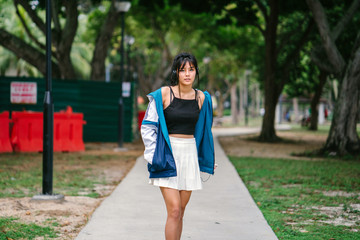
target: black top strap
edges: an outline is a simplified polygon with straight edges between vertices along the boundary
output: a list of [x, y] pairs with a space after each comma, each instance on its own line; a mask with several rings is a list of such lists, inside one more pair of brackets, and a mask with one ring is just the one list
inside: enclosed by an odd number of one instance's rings
[[169, 85], [170, 91], [170, 104], [174, 98], [174, 96], [175, 96], [171, 87]]

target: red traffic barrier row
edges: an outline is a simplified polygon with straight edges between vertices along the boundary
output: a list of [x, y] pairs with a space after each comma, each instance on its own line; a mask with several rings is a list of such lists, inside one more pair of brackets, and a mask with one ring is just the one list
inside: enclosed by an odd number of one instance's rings
[[7, 110], [6, 112], [0, 113], [0, 130], [1, 128], [0, 135], [0, 152], [12, 152], [12, 147], [11, 145], [9, 135], [10, 137], [9, 130], [10, 121], [9, 118], [9, 113]]
[[[10, 142], [14, 151], [19, 152], [41, 152], [43, 149], [43, 113], [39, 112], [33, 112], [29, 111], [17, 112], [13, 111], [11, 115], [11, 121], [13, 125], [11, 131], [10, 138], [8, 134], [1, 135], [5, 140], [6, 136], [10, 139]], [[53, 150], [66, 152], [77, 151], [84, 151], [85, 149], [83, 138], [83, 125], [87, 123], [83, 119], [83, 113], [73, 113], [71, 107], [68, 107], [66, 111], [61, 111], [57, 113], [54, 113], [54, 133]], [[7, 124], [0, 123], [1, 130], [6, 128], [9, 134], [9, 119]], [[0, 152], [5, 152], [4, 150], [0, 144]]]

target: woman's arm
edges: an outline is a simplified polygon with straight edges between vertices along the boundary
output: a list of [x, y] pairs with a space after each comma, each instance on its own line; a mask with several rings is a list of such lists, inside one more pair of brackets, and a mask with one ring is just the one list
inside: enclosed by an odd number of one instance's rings
[[200, 90], [198, 90], [198, 99], [199, 109], [201, 110], [203, 104], [205, 99], [205, 97], [204, 93]]
[[169, 107], [170, 101], [170, 87], [162, 87], [161, 89], [162, 99], [163, 105], [163, 109], [167, 108], [168, 105]]

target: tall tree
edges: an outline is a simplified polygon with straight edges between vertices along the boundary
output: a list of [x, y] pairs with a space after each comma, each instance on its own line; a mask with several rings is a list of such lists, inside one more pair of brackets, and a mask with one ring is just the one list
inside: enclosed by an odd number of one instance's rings
[[113, 0], [109, 9], [107, 13], [106, 12], [106, 17], [102, 24], [96, 39], [94, 52], [93, 53], [93, 57], [91, 63], [91, 80], [105, 80], [105, 60], [108, 56], [108, 52], [107, 50], [111, 41], [113, 34], [115, 28], [119, 21], [120, 15], [121, 13], [116, 11]]
[[236, 5], [236, 7], [228, 10], [229, 15], [236, 18], [240, 24], [243, 24], [255, 26], [261, 33], [265, 41], [264, 64], [263, 82], [265, 94], [265, 114], [263, 118], [262, 126], [259, 140], [272, 142], [277, 140], [275, 129], [275, 111], [278, 99], [285, 85], [288, 81], [291, 68], [293, 63], [297, 58], [301, 49], [308, 40], [309, 35], [312, 29], [313, 22], [305, 10], [306, 6], [301, 2], [294, 2], [278, 0], [270, 0], [262, 1], [258, 0], [250, 1], [245, 1], [239, 0], [237, 1], [230, 1]]
[[339, 96], [335, 107], [334, 114], [329, 135], [323, 150], [327, 152], [335, 152], [341, 155], [349, 153], [360, 153], [360, 142], [359, 137], [356, 131], [356, 126], [358, 118], [357, 112], [359, 108], [360, 88], [360, 31], [358, 31], [356, 39], [354, 42], [349, 60], [346, 62], [335, 42], [337, 37], [345, 27], [347, 22], [351, 19], [353, 15], [360, 5], [360, 0], [354, 0], [348, 10], [333, 31], [330, 30], [329, 22], [323, 6], [319, 0], [306, 0], [316, 22], [321, 38], [323, 47], [329, 64], [324, 66], [330, 68], [328, 71], [334, 71], [338, 76], [342, 77]]
[[[4, 26], [0, 27], [0, 44], [12, 52], [18, 57], [35, 66], [44, 76], [46, 71], [45, 57], [44, 53], [45, 49], [44, 37], [45, 33], [45, 23], [42, 16], [45, 8], [45, 0], [35, 1], [13, 0], [15, 10], [18, 17], [28, 38], [21, 38], [16, 34], [12, 33], [12, 29], [8, 29]], [[52, 32], [53, 57], [52, 61], [53, 69], [53, 77], [67, 79], [73, 79], [79, 77], [80, 74], [76, 73], [71, 57], [71, 53], [78, 27], [79, 13], [89, 11], [89, 5], [95, 4], [99, 4], [99, 0], [64, 1], [52, 0], [52, 19], [53, 23]], [[95, 50], [92, 59], [92, 67], [94, 70], [91, 76], [96, 80], [103, 80], [105, 76], [104, 64], [111, 36], [115, 26], [118, 23], [119, 13], [114, 11], [114, 0], [112, 0], [109, 9], [109, 16], [103, 23], [102, 30], [98, 32], [95, 44]], [[25, 19], [31, 19], [31, 23]], [[32, 24], [37, 27], [31, 27]]]

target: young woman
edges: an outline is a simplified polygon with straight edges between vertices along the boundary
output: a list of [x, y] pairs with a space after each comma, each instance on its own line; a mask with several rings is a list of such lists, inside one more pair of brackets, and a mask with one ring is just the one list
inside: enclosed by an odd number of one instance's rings
[[145, 148], [144, 157], [148, 162], [148, 168], [150, 175], [149, 184], [159, 186], [165, 202], [167, 211], [167, 219], [165, 227], [165, 234], [166, 240], [180, 240], [181, 236], [184, 212], [193, 190], [201, 190], [202, 186], [200, 171], [214, 175], [214, 148], [211, 130], [212, 124], [212, 106], [210, 94], [192, 88], [196, 77], [199, 79], [199, 72], [196, 58], [188, 53], [180, 53], [175, 57], [172, 67], [171, 86], [163, 87], [148, 95], [149, 103], [141, 128], [141, 132]]

